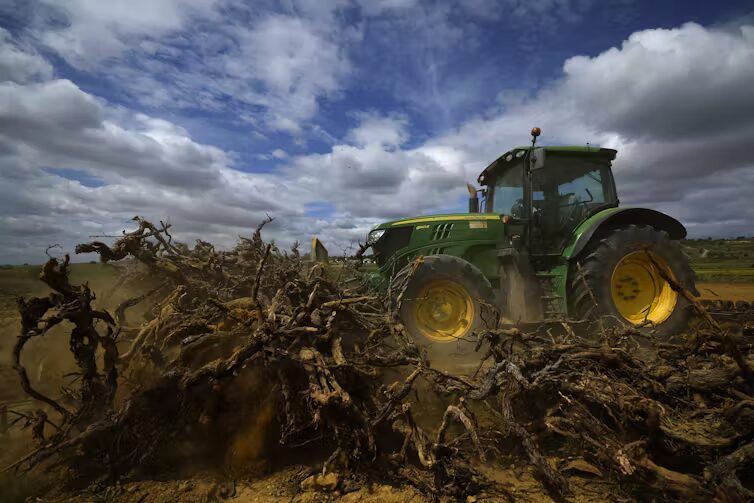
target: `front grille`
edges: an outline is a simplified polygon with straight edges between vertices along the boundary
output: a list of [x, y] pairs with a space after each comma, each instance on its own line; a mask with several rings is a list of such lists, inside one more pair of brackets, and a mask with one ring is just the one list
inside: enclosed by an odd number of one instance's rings
[[411, 236], [413, 231], [413, 227], [400, 227], [387, 229], [381, 238], [373, 246], [373, 250], [376, 262], [381, 267], [399, 250], [405, 247], [409, 244]]

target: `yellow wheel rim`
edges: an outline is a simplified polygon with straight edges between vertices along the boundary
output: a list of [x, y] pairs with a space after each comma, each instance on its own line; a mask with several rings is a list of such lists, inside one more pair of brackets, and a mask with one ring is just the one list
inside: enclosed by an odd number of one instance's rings
[[413, 308], [417, 329], [422, 335], [432, 340], [444, 343], [451, 342], [465, 335], [471, 327], [474, 319], [474, 308], [473, 299], [465, 288], [458, 283], [450, 280], [437, 280], [427, 283], [418, 294]]
[[674, 311], [678, 299], [678, 295], [663, 278], [658, 270], [658, 266], [670, 277], [675, 279], [672, 271], [665, 260], [655, 254], [649, 257], [648, 252], [642, 251], [635, 251], [622, 258], [613, 271], [611, 279], [611, 295], [615, 306], [621, 316], [631, 323], [637, 325], [648, 321], [658, 324], [664, 322]]

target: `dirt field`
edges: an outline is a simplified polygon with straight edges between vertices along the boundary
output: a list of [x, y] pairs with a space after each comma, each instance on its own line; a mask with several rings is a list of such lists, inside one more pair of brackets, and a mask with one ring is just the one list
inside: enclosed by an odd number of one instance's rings
[[[730, 440], [717, 427], [731, 418], [723, 415], [723, 409], [735, 415], [748, 409], [746, 395], [728, 395], [727, 384], [736, 378], [740, 389], [748, 389], [737, 376], [727, 355], [715, 360], [718, 381], [706, 380], [708, 354], [681, 373], [666, 365], [642, 367], [643, 363], [631, 359], [629, 347], [619, 347], [625, 340], [615, 341], [615, 347], [598, 355], [594, 346], [574, 347], [570, 355], [564, 340], [555, 345], [558, 353], [534, 353], [518, 362], [521, 368], [535, 356], [539, 358], [552, 357], [548, 365], [544, 359], [536, 373], [531, 369], [526, 377], [533, 387], [536, 375], [563, 371], [562, 377], [553, 376], [551, 384], [561, 386], [571, 379], [571, 387], [549, 397], [553, 415], [547, 415], [537, 406], [528, 413], [531, 420], [517, 434], [523, 443], [537, 444], [547, 456], [537, 461], [537, 447], [522, 448], [519, 441], [505, 440], [501, 442], [493, 434], [510, 435], [499, 422], [499, 415], [474, 409], [475, 423], [490, 436], [482, 439], [495, 462], [478, 463], [468, 436], [463, 445], [457, 443], [451, 448], [457, 450], [450, 459], [464, 449], [472, 452], [473, 464], [448, 464], [449, 486], [461, 484], [466, 468], [477, 474], [468, 481], [485, 480], [502, 491], [492, 495], [478, 489], [468, 501], [500, 501], [503, 493], [508, 501], [548, 502], [562, 499], [543, 483], [543, 476], [552, 471], [570, 486], [568, 501], [586, 502], [614, 500], [617, 496], [626, 501], [638, 490], [630, 485], [639, 483], [653, 486], [652, 499], [668, 490], [687, 495], [703, 477], [696, 465], [684, 465], [686, 458], [704, 451], [700, 459], [713, 459], [705, 450], [716, 442], [722, 445]], [[315, 436], [284, 459], [258, 458], [275, 452], [279, 432], [266, 423], [261, 427], [258, 418], [266, 417], [268, 397], [282, 395], [279, 387], [267, 391], [257, 383], [249, 387], [237, 376], [244, 371], [236, 370], [233, 374], [237, 379], [235, 388], [228, 384], [223, 396], [189, 402], [196, 416], [189, 426], [200, 429], [223, 417], [241, 410], [251, 411], [251, 422], [234, 426], [233, 453], [241, 452], [243, 464], [236, 466], [229, 457], [218, 469], [196, 468], [206, 462], [189, 446], [185, 454], [188, 471], [137, 471], [116, 484], [97, 482], [81, 490], [69, 488], [62, 492], [56, 485], [58, 479], [37, 475], [17, 478], [10, 471], [0, 477], [0, 502], [20, 502], [31, 496], [44, 495], [34, 501], [90, 503], [94, 502], [130, 503], [205, 502], [224, 500], [248, 502], [287, 501], [302, 503], [326, 501], [365, 502], [433, 501], [424, 485], [406, 483], [407, 475], [402, 475], [404, 482], [390, 484], [390, 480], [401, 480], [394, 465], [382, 459], [380, 467], [344, 474], [336, 467], [322, 476], [323, 464], [332, 447], [332, 438], [322, 441]], [[18, 378], [10, 366], [10, 350], [16, 339], [20, 322], [14, 297], [21, 295], [45, 295], [50, 291], [38, 281], [40, 267], [0, 268], [0, 368], [3, 384], [0, 388], [0, 402], [8, 403], [17, 411], [30, 412], [41, 408], [37, 402], [27, 402], [18, 385]], [[78, 370], [70, 352], [68, 336], [54, 328], [45, 337], [32, 339], [23, 353], [33, 386], [51, 396], [59, 397], [62, 384], [70, 385], [70, 374]], [[118, 268], [97, 264], [76, 264], [71, 267], [71, 284], [88, 282], [98, 296], [91, 307], [111, 310], [120, 302], [151, 285], [124, 286], [118, 281]], [[446, 394], [434, 395], [428, 380], [423, 383], [418, 380], [413, 390], [414, 395], [404, 396], [405, 404], [415, 411], [416, 425], [426, 433], [414, 433], [416, 446], [435, 435], [447, 416], [448, 398]], [[747, 277], [728, 277], [721, 281], [700, 282], [697, 287], [703, 298], [754, 301], [754, 282], [747, 282]], [[0, 469], [22, 457], [32, 444], [31, 427], [21, 431], [15, 429], [0, 439], [6, 448], [0, 450]], [[664, 421], [662, 432], [671, 440], [666, 447], [629, 441], [636, 438], [647, 439], [647, 429], [654, 431], [652, 415], [664, 408], [677, 407]], [[233, 306], [233, 316], [206, 326], [226, 338], [242, 316], [253, 320], [256, 313]], [[689, 375], [699, 375], [701, 380], [691, 398], [698, 406], [685, 400], [660, 402], [670, 396], [649, 391], [663, 385], [676, 394], [686, 396], [685, 387]], [[360, 423], [338, 411], [338, 407], [317, 405], [316, 421], [322, 421], [321, 414], [339, 413], [328, 421], [337, 428], [340, 421], [354, 429], [353, 436], [359, 435]], [[426, 477], [427, 471], [422, 471], [419, 450], [407, 454], [405, 444], [401, 452], [374, 454], [395, 462], [397, 456], [404, 455], [402, 463], [420, 467], [416, 473]], [[353, 364], [329, 366], [332, 373], [319, 375], [309, 386], [297, 392], [299, 396], [312, 392], [312, 386], [336, 386], [334, 373]], [[378, 378], [394, 387], [405, 378], [405, 374], [385, 372]], [[563, 426], [567, 423], [550, 424], [559, 411], [565, 419], [583, 421], [571, 431]], [[145, 312], [143, 308], [129, 311], [130, 319], [136, 326], [143, 321]], [[594, 427], [590, 437], [561, 445], [564, 439], [576, 439], [584, 430], [584, 424]], [[300, 326], [304, 335], [323, 325], [310, 313], [309, 326]], [[669, 471], [648, 459], [649, 449], [657, 449], [652, 455], [677, 471]], [[457, 423], [449, 428], [449, 437], [463, 438], [464, 430]], [[582, 393], [587, 393], [585, 403], [598, 405], [593, 414], [578, 404]], [[152, 403], [146, 415], [159, 418], [163, 412]], [[535, 396], [544, 403], [550, 387], [542, 387]], [[549, 428], [563, 437], [542, 435], [543, 441], [535, 437]], [[135, 373], [118, 379], [152, 379]], [[347, 385], [360, 374], [355, 373], [339, 380]], [[162, 308], [167, 318], [178, 317], [178, 313]], [[201, 370], [212, 373], [218, 368], [210, 363]], [[347, 358], [356, 358], [359, 350], [352, 347]], [[193, 325], [184, 318], [179, 325], [190, 329]], [[219, 377], [211, 386], [213, 391], [221, 388]], [[630, 478], [633, 469], [645, 474], [641, 477]], [[216, 418], [198, 410], [219, 411]], [[451, 386], [445, 392], [450, 395], [461, 392]], [[637, 450], [629, 455], [622, 450], [629, 446]], [[281, 326], [275, 337], [285, 335], [285, 327]], [[42, 407], [52, 419], [56, 417], [51, 409]], [[383, 444], [386, 449], [399, 449], [398, 445]], [[357, 395], [357, 387], [349, 389], [351, 397]], [[453, 497], [443, 495], [441, 501], [454, 501]], [[330, 362], [334, 357], [320, 347]], [[734, 408], [733, 398], [744, 400]], [[745, 427], [748, 416], [742, 415], [741, 424]], [[625, 486], [614, 478], [626, 477]], [[562, 369], [568, 366], [572, 357], [570, 374]], [[388, 391], [380, 391], [376, 399], [387, 395]], [[234, 420], [247, 421], [241, 413]], [[646, 378], [647, 389], [638, 386]], [[638, 436], [629, 434], [632, 429], [639, 430]], [[187, 305], [184, 312], [191, 312], [193, 305]], [[703, 415], [696, 416], [696, 407], [703, 411]], [[466, 407], [461, 397], [458, 407]], [[331, 389], [328, 400], [337, 393]], [[589, 390], [601, 390], [591, 396]], [[100, 354], [97, 365], [103, 365]], [[606, 409], [609, 417], [600, 414]], [[683, 448], [676, 452], [676, 443]], [[708, 431], [708, 425], [718, 425]]]
[[[0, 401], [23, 398], [16, 375], [11, 368], [11, 348], [15, 341], [20, 320], [16, 301], [17, 297], [41, 296], [49, 294], [52, 290], [39, 280], [41, 265], [30, 266], [4, 267], [0, 268], [0, 377], [5, 382], [0, 384]], [[98, 308], [112, 310], [121, 302], [150, 285], [136, 286], [132, 284], [126, 286], [118, 283], [119, 271], [118, 266], [96, 263], [71, 264], [71, 281], [75, 284], [88, 283], [97, 296], [92, 305]], [[32, 382], [43, 381], [44, 375], [56, 374], [61, 376], [75, 368], [68, 350], [68, 343], [66, 337], [60, 337], [61, 331], [55, 327], [44, 341], [33, 340], [29, 344], [29, 349], [24, 356], [25, 360], [33, 362], [30, 366], [36, 370], [31, 377]], [[54, 354], [62, 354], [65, 358], [55, 359]], [[135, 314], [141, 314], [140, 310], [136, 308]], [[45, 349], [38, 352], [36, 346]]]
[[[12, 367], [12, 347], [16, 340], [20, 324], [20, 320], [16, 298], [50, 294], [51, 290], [38, 279], [42, 266], [26, 266], [8, 267], [0, 267], [0, 405], [6, 405], [14, 411], [25, 413], [40, 409], [52, 415], [52, 410], [39, 402], [29, 400], [20, 387], [18, 376]], [[55, 327], [42, 339], [30, 341], [23, 355], [23, 363], [29, 370], [29, 378], [35, 388], [51, 396], [59, 396], [61, 386], [69, 384], [70, 378], [63, 378], [68, 374], [76, 371], [77, 367], [70, 353], [69, 342], [62, 327]], [[99, 297], [92, 303], [106, 309], [112, 309], [139, 289], [131, 285], [126, 287], [117, 282], [119, 267], [97, 263], [83, 263], [71, 265], [71, 278], [75, 284], [88, 283]], [[0, 478], [0, 503], [25, 501], [26, 496], [39, 494], [47, 484], [44, 477], [19, 479], [12, 474], [2, 474]], [[12, 428], [3, 434], [0, 430], [0, 469], [28, 453], [31, 442], [31, 429]], [[5, 420], [11, 421], [17, 418], [12, 415]]]
[[[246, 481], [230, 482], [216, 475], [206, 474], [184, 479], [135, 481], [97, 494], [88, 491], [77, 495], [49, 496], [40, 500], [46, 503], [91, 503], [98, 500], [110, 503], [205, 503], [226, 500], [236, 503], [270, 503], [284, 501], [292, 503], [321, 503], [326, 502], [349, 503], [429, 503], [433, 501], [409, 485], [400, 488], [368, 481], [356, 486], [341, 486], [341, 476], [335, 473], [328, 477], [310, 476], [311, 466], [293, 465], [276, 472]], [[518, 503], [546, 503], [554, 501], [542, 489], [529, 470], [513, 466], [506, 469], [497, 468], [488, 470], [485, 474], [508, 488]], [[607, 485], [587, 476], [569, 479], [579, 494], [569, 500], [575, 503], [595, 503], [608, 501], [611, 496]], [[499, 501], [499, 498], [482, 496], [469, 501]]]
[[697, 284], [697, 288], [700, 294], [701, 298], [713, 300], [726, 300], [737, 301], [741, 300], [754, 302], [754, 283], [734, 282], [705, 282]]

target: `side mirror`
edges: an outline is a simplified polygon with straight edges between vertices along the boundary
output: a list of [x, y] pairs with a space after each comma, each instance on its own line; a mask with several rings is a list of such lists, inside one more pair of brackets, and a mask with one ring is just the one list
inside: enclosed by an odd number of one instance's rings
[[469, 193], [469, 213], [479, 213], [479, 201], [476, 188], [472, 185], [467, 183], [467, 189]]

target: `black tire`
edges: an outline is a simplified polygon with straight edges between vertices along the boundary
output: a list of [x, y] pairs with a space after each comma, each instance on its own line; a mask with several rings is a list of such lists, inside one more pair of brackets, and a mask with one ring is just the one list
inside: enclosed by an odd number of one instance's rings
[[[395, 275], [392, 282], [391, 295], [393, 307], [398, 309], [399, 316], [409, 335], [417, 346], [426, 350], [433, 367], [441, 369], [452, 370], [466, 369], [478, 363], [483, 355], [475, 350], [477, 339], [473, 336], [474, 330], [484, 327], [486, 323], [494, 324], [495, 296], [490, 283], [479, 269], [464, 259], [448, 255], [423, 256], [423, 263], [411, 274], [414, 263], [410, 263]], [[473, 306], [473, 318], [464, 331], [449, 342], [440, 342], [424, 335], [417, 325], [417, 308], [420, 301], [419, 295], [428, 284], [440, 280], [447, 280], [463, 288], [470, 296]], [[396, 301], [402, 290], [403, 294], [399, 307]]]
[[[616, 267], [628, 254], [649, 248], [653, 254], [662, 259], [671, 270], [678, 283], [692, 292], [696, 292], [695, 285], [695, 275], [686, 256], [682, 252], [678, 241], [670, 239], [667, 233], [648, 226], [629, 225], [625, 227], [611, 230], [600, 239], [596, 239], [572, 263], [568, 288], [569, 312], [573, 318], [591, 320], [602, 317], [608, 325], [622, 324], [627, 325], [632, 324], [621, 315], [614, 302], [611, 290], [611, 278]], [[672, 312], [665, 320], [654, 325], [638, 328], [646, 332], [653, 330], [655, 334], [666, 337], [677, 334], [687, 328], [692, 309], [688, 301], [679, 294]]]

